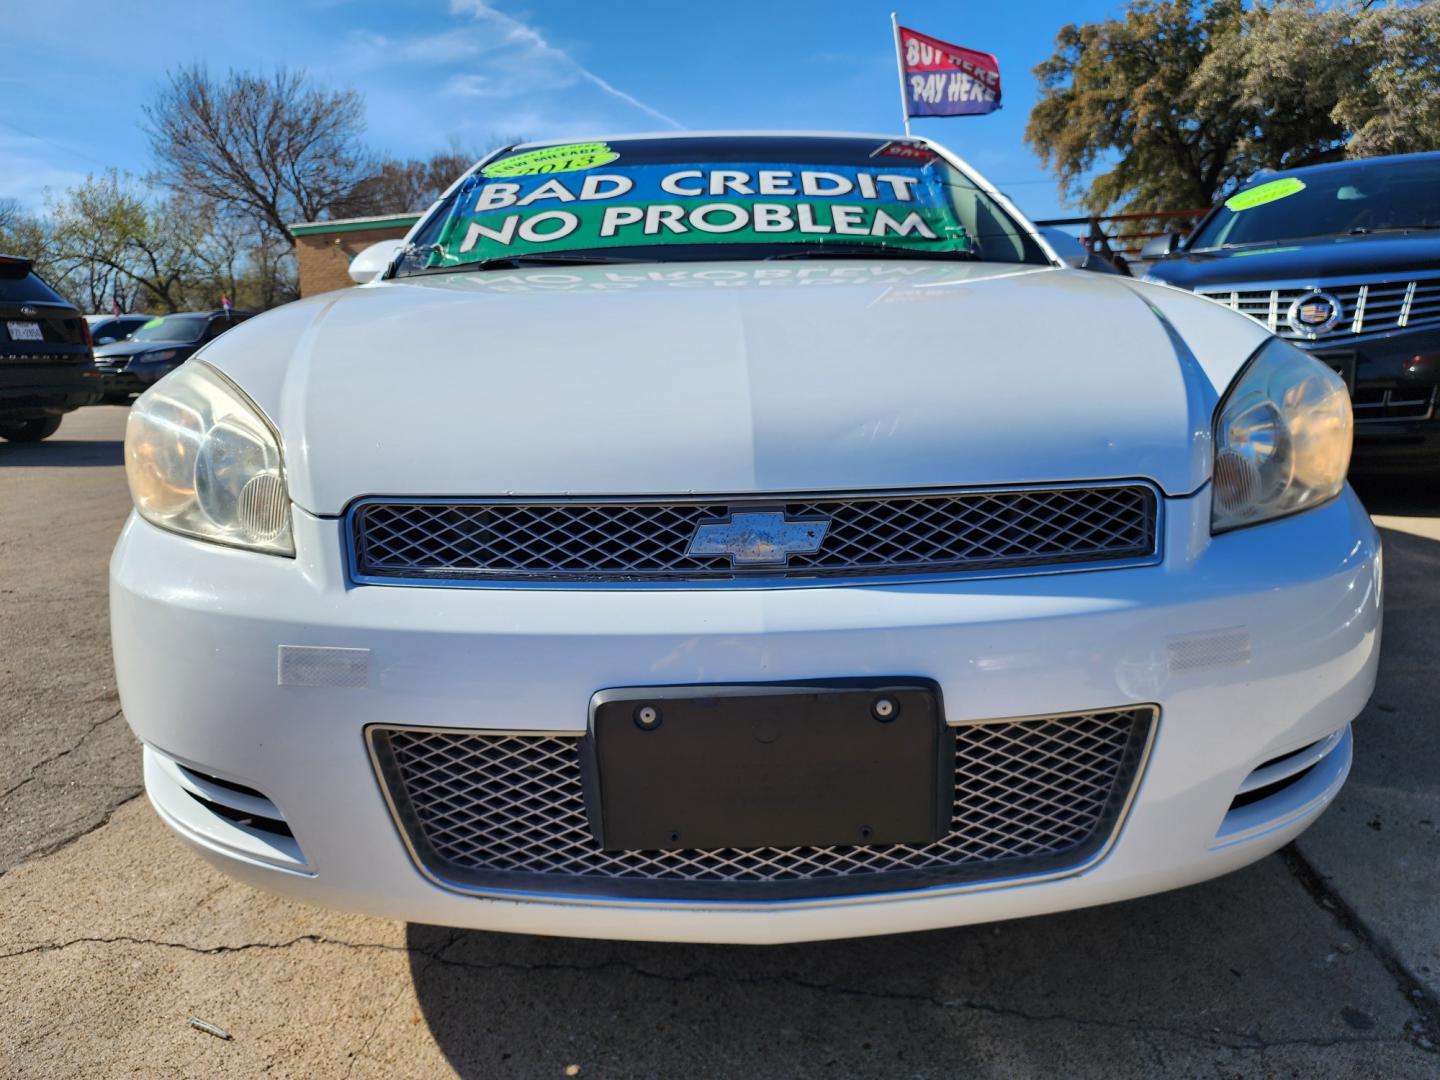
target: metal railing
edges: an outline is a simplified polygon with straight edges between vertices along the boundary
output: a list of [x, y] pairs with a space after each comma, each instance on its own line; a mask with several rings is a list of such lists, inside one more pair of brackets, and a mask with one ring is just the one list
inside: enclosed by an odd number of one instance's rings
[[[1171, 231], [1188, 232], [1209, 209], [1203, 208], [1107, 214], [1038, 220], [1035, 224], [1042, 227], [1083, 227], [1087, 230], [1079, 238], [1091, 251], [1112, 262], [1118, 257], [1131, 264], [1139, 260], [1141, 250], [1147, 241]], [[1168, 226], [1173, 223], [1178, 229], [1149, 227], [1159, 223]], [[1137, 223], [1148, 227], [1132, 229], [1124, 227]]]

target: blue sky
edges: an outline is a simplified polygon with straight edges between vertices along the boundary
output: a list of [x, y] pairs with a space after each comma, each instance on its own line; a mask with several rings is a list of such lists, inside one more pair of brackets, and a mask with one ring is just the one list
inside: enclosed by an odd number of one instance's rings
[[[575, 0], [173, 0], [43, 0], [9, 7], [0, 44], [0, 193], [39, 210], [47, 188], [61, 188], [111, 164], [140, 173], [148, 167], [148, 142], [140, 126], [141, 110], [170, 67], [201, 60], [218, 74], [229, 68], [306, 67], [319, 82], [364, 92], [370, 143], [399, 156], [421, 156], [450, 142], [487, 148], [498, 136], [560, 137], [669, 129], [813, 129], [888, 132], [899, 128], [898, 92], [886, 3], [840, 0], [795, 4], [741, 0], [718, 4]], [[898, 9], [902, 23], [936, 37], [997, 54], [1002, 68], [1005, 108], [991, 116], [915, 121], [915, 130], [945, 142], [1007, 191], [1033, 217], [1063, 211], [1056, 185], [1023, 142], [1023, 129], [1036, 89], [1029, 70], [1050, 53], [1059, 26], [1117, 14], [1122, 0], [1038, 0], [978, 5], [907, 0]]]

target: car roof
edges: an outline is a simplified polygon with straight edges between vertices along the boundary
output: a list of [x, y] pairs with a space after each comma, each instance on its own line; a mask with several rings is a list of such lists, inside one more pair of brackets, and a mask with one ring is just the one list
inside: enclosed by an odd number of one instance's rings
[[[222, 317], [227, 315], [226, 309], [221, 308], [209, 310], [185, 311], [166, 313], [147, 317], [154, 318], [168, 318], [176, 316]], [[238, 309], [232, 309], [227, 313], [231, 317], [252, 317], [256, 312]]]
[[733, 138], [857, 139], [900, 140], [928, 143], [933, 141], [922, 136], [897, 133], [856, 132], [813, 130], [782, 130], [741, 129], [727, 130], [636, 132], [616, 134], [601, 134], [574, 138], [535, 140], [515, 144], [507, 150], [518, 150], [576, 143], [601, 142], [619, 142], [643, 140], [677, 140]]
[[1261, 171], [1247, 180], [1242, 188], [1284, 177], [1295, 177], [1302, 178], [1342, 169], [1369, 168], [1382, 168], [1394, 164], [1417, 161], [1424, 161], [1440, 165], [1440, 151], [1421, 152], [1361, 158], [1350, 158], [1291, 169]]

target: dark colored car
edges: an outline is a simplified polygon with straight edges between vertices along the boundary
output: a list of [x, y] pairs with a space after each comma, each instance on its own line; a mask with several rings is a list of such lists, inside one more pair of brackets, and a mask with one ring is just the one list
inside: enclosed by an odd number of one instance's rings
[[1314, 353], [1341, 373], [1350, 385], [1356, 422], [1355, 461], [1358, 467], [1440, 469], [1440, 179], [1440, 152], [1339, 162], [1259, 175], [1228, 200], [1212, 209], [1184, 241], [1169, 236], [1147, 245], [1146, 257], [1161, 256], [1145, 277], [1198, 292], [1258, 319], [1275, 333]]
[[101, 389], [94, 363], [89, 329], [79, 310], [60, 296], [33, 271], [30, 259], [0, 255], [0, 437], [16, 442], [35, 442], [48, 437], [60, 427], [62, 414], [99, 400]]
[[102, 315], [86, 315], [86, 321], [90, 327], [94, 344], [99, 347], [124, 340], [155, 316], [143, 314]]
[[232, 327], [253, 316], [253, 312], [227, 311], [223, 310], [179, 313], [148, 319], [126, 339], [99, 347], [95, 351], [96, 366], [101, 370], [105, 403], [125, 403], [185, 361], [202, 346]]

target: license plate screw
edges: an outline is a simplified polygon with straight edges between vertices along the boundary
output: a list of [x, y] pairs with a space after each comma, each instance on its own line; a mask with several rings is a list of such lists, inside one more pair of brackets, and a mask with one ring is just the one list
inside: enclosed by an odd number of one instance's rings
[[638, 707], [634, 714], [634, 719], [637, 726], [644, 730], [653, 730], [661, 724], [662, 716], [659, 709], [652, 705], [646, 704]]
[[867, 826], [861, 826], [859, 830], [859, 835], [862, 840], [866, 841], [870, 840], [873, 834], [871, 827]]
[[872, 704], [872, 713], [876, 719], [883, 723], [887, 723], [894, 719], [898, 712], [898, 705], [893, 699], [886, 697], [880, 697]]

